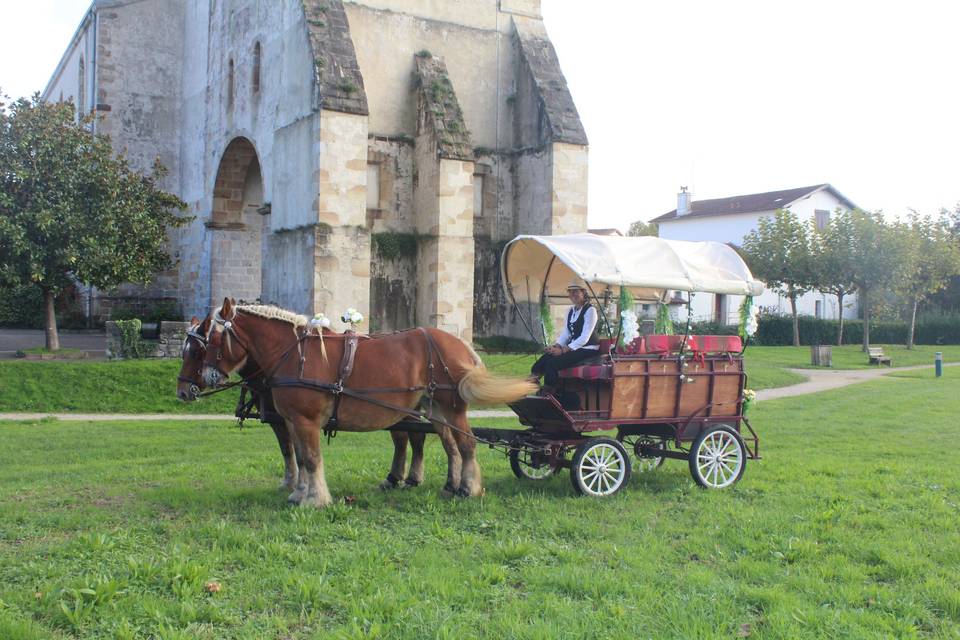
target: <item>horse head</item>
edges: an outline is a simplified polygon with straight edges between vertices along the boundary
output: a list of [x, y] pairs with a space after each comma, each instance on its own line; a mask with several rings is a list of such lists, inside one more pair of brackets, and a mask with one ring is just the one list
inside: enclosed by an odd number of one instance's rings
[[224, 383], [229, 376], [244, 366], [250, 356], [245, 341], [238, 333], [237, 320], [238, 314], [235, 302], [226, 297], [222, 306], [212, 313], [211, 323], [207, 331], [207, 347], [202, 364], [202, 379], [206, 387], [217, 387]]
[[177, 398], [183, 401], [190, 402], [196, 400], [200, 391], [204, 388], [202, 373], [203, 360], [206, 353], [207, 335], [211, 320], [209, 314], [201, 323], [195, 316], [191, 320], [191, 325], [186, 334], [182, 350], [182, 365], [177, 380]]

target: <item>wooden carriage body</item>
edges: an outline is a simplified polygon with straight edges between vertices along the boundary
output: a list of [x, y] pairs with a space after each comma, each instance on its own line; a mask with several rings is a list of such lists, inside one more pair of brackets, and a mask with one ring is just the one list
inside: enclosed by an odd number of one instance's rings
[[[746, 380], [739, 338], [723, 336], [693, 336], [684, 341], [682, 337], [667, 336], [667, 348], [650, 354], [641, 347], [633, 352], [608, 354], [561, 372], [561, 385], [555, 393], [527, 397], [511, 405], [521, 423], [551, 438], [575, 440], [585, 432], [617, 430], [621, 435], [642, 435], [671, 440], [677, 445], [694, 440], [704, 428], [714, 424], [724, 424], [739, 432], [743, 422], [744, 392]], [[752, 457], [758, 457], [758, 441], [752, 432], [746, 439]], [[712, 351], [684, 350], [687, 345], [695, 346], [714, 343], [721, 348]]]

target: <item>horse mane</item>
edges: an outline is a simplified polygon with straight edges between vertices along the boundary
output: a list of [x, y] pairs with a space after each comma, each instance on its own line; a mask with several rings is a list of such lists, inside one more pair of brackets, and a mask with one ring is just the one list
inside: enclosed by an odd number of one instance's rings
[[235, 308], [241, 312], [263, 318], [279, 320], [289, 323], [295, 328], [308, 325], [308, 320], [305, 316], [271, 305], [239, 305]]

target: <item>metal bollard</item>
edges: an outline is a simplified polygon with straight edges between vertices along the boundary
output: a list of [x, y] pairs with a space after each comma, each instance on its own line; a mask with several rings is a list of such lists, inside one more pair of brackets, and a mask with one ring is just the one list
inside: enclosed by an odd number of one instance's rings
[[942, 377], [943, 361], [942, 352], [935, 352], [935, 377]]

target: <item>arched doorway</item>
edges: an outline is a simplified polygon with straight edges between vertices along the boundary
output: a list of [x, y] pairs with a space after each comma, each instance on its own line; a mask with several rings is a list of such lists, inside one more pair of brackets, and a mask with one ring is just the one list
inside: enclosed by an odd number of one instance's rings
[[226, 296], [249, 302], [256, 300], [261, 296], [262, 271], [262, 249], [261, 242], [267, 222], [261, 213], [264, 204], [263, 185], [260, 163], [254, 145], [247, 138], [237, 137], [228, 145], [220, 162], [214, 187], [211, 217], [208, 226], [213, 232], [211, 247], [211, 305], [218, 306]]

